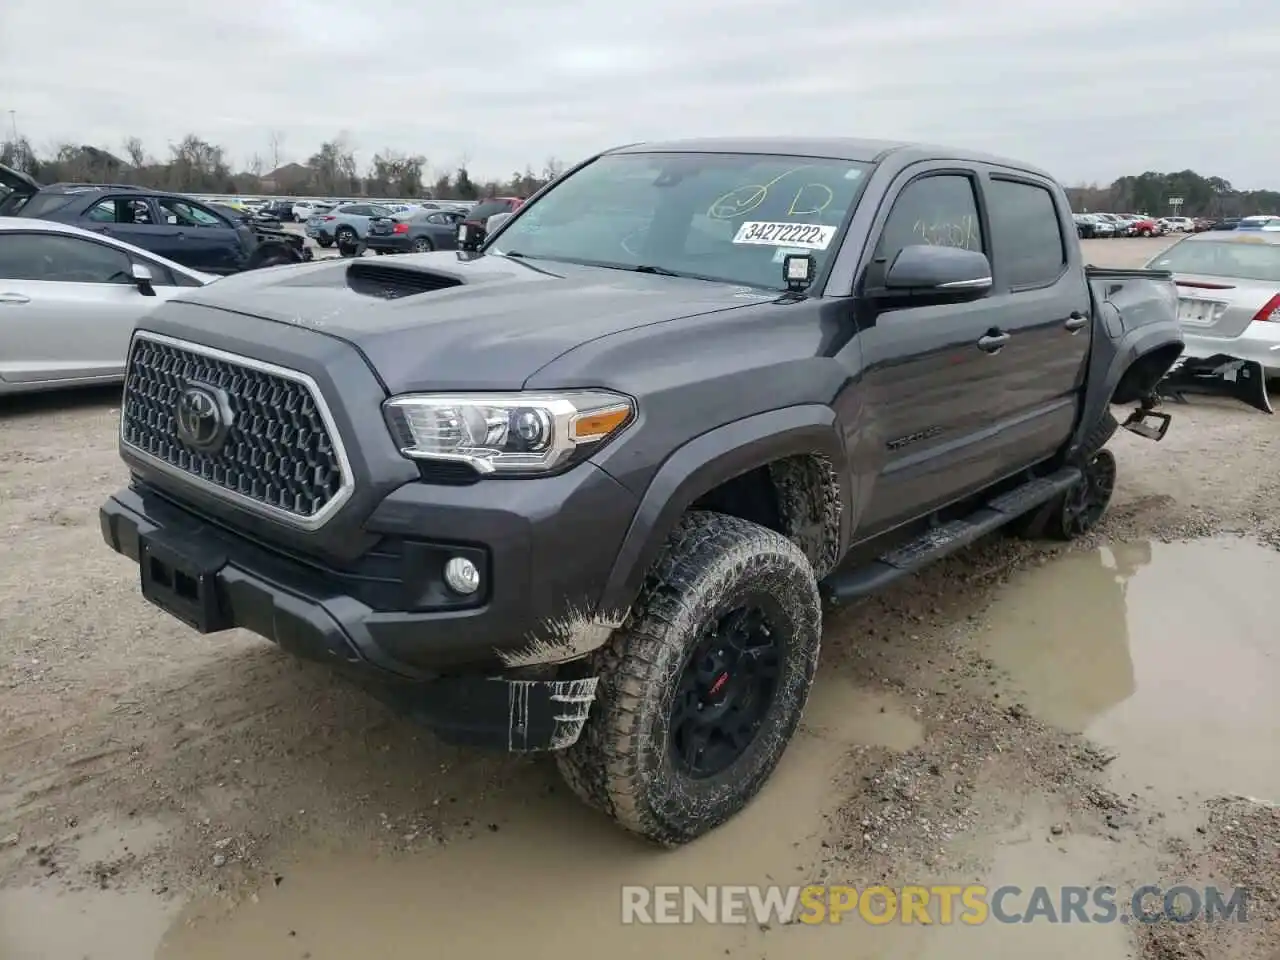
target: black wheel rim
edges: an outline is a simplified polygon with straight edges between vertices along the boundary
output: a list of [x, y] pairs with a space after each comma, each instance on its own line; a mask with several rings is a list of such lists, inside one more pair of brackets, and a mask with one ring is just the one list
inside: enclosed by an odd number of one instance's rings
[[694, 779], [712, 777], [726, 770], [746, 752], [759, 732], [776, 697], [781, 674], [783, 636], [779, 625], [787, 622], [770, 596], [754, 596], [708, 622], [682, 672], [672, 702], [669, 721], [669, 746], [675, 767]]
[[1082, 480], [1070, 489], [1064, 501], [1063, 527], [1069, 535], [1076, 536], [1086, 533], [1099, 521], [1107, 506], [1114, 490], [1117, 470], [1114, 455], [1108, 450], [1101, 450], [1084, 467]]

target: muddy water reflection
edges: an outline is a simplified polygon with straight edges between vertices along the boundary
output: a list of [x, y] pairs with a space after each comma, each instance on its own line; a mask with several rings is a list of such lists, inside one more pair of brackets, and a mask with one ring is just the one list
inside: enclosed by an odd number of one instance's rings
[[1014, 580], [990, 612], [987, 630], [978, 641], [984, 653], [1009, 672], [1028, 707], [1044, 721], [1082, 732], [1117, 751], [1112, 768], [1127, 788], [1191, 799], [1232, 792], [1280, 801], [1280, 754], [1273, 746], [1280, 727], [1280, 634], [1273, 611], [1280, 578], [1280, 553], [1245, 540], [1218, 538], [1186, 543], [1123, 544], [1064, 557]]
[[[758, 800], [742, 816], [699, 842], [671, 852], [640, 844], [561, 793], [534, 792], [504, 801], [502, 829], [431, 851], [386, 860], [355, 854], [305, 858], [281, 869], [286, 882], [260, 890], [257, 899], [222, 914], [215, 904], [193, 905], [170, 931], [157, 956], [185, 960], [309, 957], [318, 960], [377, 957], [381, 960], [518, 955], [525, 957], [651, 957], [662, 951], [674, 957], [790, 956], [793, 950], [774, 951], [797, 938], [746, 926], [625, 926], [620, 922], [622, 885], [804, 883], [826, 830], [825, 815], [841, 796], [832, 779], [851, 744], [873, 744], [904, 750], [919, 744], [923, 732], [909, 709], [887, 693], [853, 688], [836, 676], [822, 675], [815, 688], [802, 732]], [[831, 951], [811, 956], [849, 957], [846, 939], [858, 931], [853, 926], [820, 937]]]

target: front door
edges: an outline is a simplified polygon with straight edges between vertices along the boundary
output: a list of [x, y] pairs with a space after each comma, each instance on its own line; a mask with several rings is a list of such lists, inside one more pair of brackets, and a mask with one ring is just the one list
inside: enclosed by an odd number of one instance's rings
[[120, 376], [134, 324], [156, 301], [141, 294], [132, 280], [130, 258], [124, 251], [92, 240], [55, 233], [0, 232], [0, 378], [10, 382], [36, 382]]
[[[991, 347], [987, 337], [994, 332], [989, 303], [985, 297], [969, 302], [883, 308], [855, 299], [863, 373], [860, 388], [847, 392], [860, 397], [861, 411], [841, 411], [841, 421], [861, 424], [853, 439], [855, 459], [863, 480], [857, 535], [859, 540], [889, 530], [983, 487], [1000, 468], [995, 435], [1012, 402], [1005, 388], [1011, 370], [1005, 349]], [[992, 255], [973, 170], [944, 167], [907, 170], [890, 191], [887, 216], [882, 208], [874, 232], [870, 270], [885, 270], [905, 246], [922, 244], [958, 246]]]

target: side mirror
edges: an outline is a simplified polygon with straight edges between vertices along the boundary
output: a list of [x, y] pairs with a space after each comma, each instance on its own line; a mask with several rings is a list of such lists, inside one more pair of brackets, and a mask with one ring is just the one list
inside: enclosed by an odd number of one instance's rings
[[142, 264], [133, 263], [131, 267], [131, 275], [133, 283], [143, 296], [155, 296], [153, 275], [148, 267]]
[[933, 245], [910, 245], [901, 249], [889, 265], [885, 275], [884, 286], [886, 294], [895, 297], [952, 298], [956, 299], [975, 298], [986, 293], [993, 285], [991, 266], [985, 254], [956, 247]]

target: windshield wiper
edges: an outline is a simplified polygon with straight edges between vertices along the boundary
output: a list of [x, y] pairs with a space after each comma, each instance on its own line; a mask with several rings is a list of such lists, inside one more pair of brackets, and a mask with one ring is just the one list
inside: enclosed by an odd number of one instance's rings
[[665, 268], [652, 265], [642, 265], [632, 268], [634, 272], [657, 275], [668, 277], [684, 277], [688, 278], [692, 275], [677, 272]]

